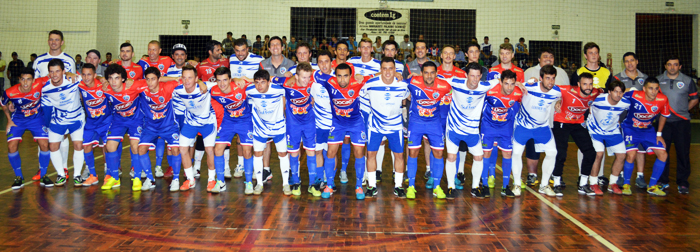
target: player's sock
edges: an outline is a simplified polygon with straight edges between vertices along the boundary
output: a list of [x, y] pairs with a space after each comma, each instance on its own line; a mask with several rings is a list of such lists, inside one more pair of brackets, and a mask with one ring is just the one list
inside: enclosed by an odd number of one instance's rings
[[455, 188], [456, 168], [457, 170], [456, 163], [457, 162], [452, 162], [448, 160], [449, 161], [446, 161], [445, 169], [447, 178], [448, 186], [448, 188], [450, 188], [454, 189]]
[[[324, 172], [322, 177], [319, 172], [319, 174], [318, 178], [319, 177], [323, 180], [321, 181], [325, 181], [327, 180], [326, 177], [327, 176], [325, 170], [325, 161], [324, 164]], [[327, 156], [327, 149], [325, 149], [324, 148], [323, 153], [324, 161]]]
[[179, 179], [180, 175], [181, 167], [182, 157], [180, 153], [179, 153], [176, 155], [172, 156], [172, 164], [170, 164], [173, 170], [173, 179]]
[[629, 163], [626, 159], [623, 168], [624, 184], [630, 184], [631, 182], [631, 177], [634, 170], [634, 163]]
[[193, 167], [187, 167], [189, 168], [185, 168], [184, 170], [186, 177], [187, 180], [194, 180], [194, 174]]
[[546, 155], [542, 163], [542, 183], [540, 184], [547, 184], [551, 176], [554, 169], [555, 162], [556, 156], [556, 150], [547, 150], [549, 151], [545, 151], [545, 155]]
[[314, 184], [316, 179], [317, 173], [316, 157], [314, 156], [307, 156], [307, 160], [306, 161], [309, 179], [309, 185], [310, 185]]
[[656, 159], [655, 164], [654, 162], [652, 173], [649, 184], [647, 185], [650, 187], [656, 185], [658, 181], [664, 170], [666, 162], [661, 161], [658, 159]]
[[47, 171], [50, 161], [50, 152], [48, 151], [40, 151], [39, 154], [39, 164], [41, 175], [40, 173], [41, 177], [42, 177], [46, 175]]
[[351, 144], [342, 144], [341, 151], [341, 160], [342, 162], [341, 167], [342, 171], [346, 171], [349, 161], [351, 154]]
[[432, 179], [433, 177], [434, 188], [437, 188], [440, 184], [440, 182], [442, 178], [444, 170], [444, 162], [442, 158], [438, 159], [436, 158], [431, 154], [430, 156], [432, 168], [431, 173]]
[[[152, 180], [150, 181], [155, 181], [155, 180], [151, 171], [151, 161], [149, 156], [147, 152], [146, 154], [140, 155], [139, 154], [139, 159], [140, 165], [143, 171], [147, 174], [147, 178], [150, 179]], [[138, 174], [135, 176], [140, 178], [140, 174]]]
[[645, 174], [642, 172], [637, 172], [637, 177], [642, 176]]
[[155, 146], [155, 151], [156, 161], [155, 165], [159, 167], [162, 163], [163, 158], [165, 151], [166, 146], [165, 141], [163, 138], [158, 138], [158, 139]]
[[459, 151], [458, 160], [457, 158], [458, 169], [459, 167], [458, 173], [464, 173], [464, 170], [467, 153], [466, 151]]
[[594, 176], [589, 176], [589, 181], [590, 185], [597, 185], [598, 183], [598, 176], [596, 176], [592, 174]]
[[215, 165], [216, 177], [218, 181], [224, 181], [225, 160], [224, 156], [215, 156], [214, 161]]
[[95, 168], [95, 163], [94, 152], [92, 151], [88, 152], [84, 152], [84, 157], [86, 165], [91, 175], [96, 176], [97, 176]]
[[[224, 172], [227, 168], [230, 169], [230, 149], [225, 149], [224, 152]], [[223, 182], [223, 177], [222, 180]]]
[[216, 179], [216, 175], [217, 173], [216, 169], [209, 169], [207, 170], [208, 172], [208, 180], [206, 181], [215, 181]]
[[292, 184], [296, 184], [299, 183], [299, 156], [295, 157], [289, 154], [291, 172], [292, 182]]
[[[482, 160], [482, 166], [481, 177], [481, 181], [484, 186], [487, 186], [488, 184], [489, 170], [489, 165], [491, 160], [489, 156], [489, 158], [485, 158], [485, 156]], [[491, 156], [494, 156], [494, 153], [492, 152]], [[495, 153], [496, 155], [498, 154], [496, 153]]]
[[400, 188], [402, 187], [404, 174], [403, 172], [396, 172], [394, 177], [395, 183], [395, 188]]
[[554, 186], [558, 186], [561, 185], [561, 176], [553, 176]]
[[239, 155], [238, 157], [237, 155], [238, 161], [237, 165], [238, 164], [243, 164], [245, 167], [245, 159], [244, 157]]
[[376, 158], [377, 164], [377, 171], [382, 171], [383, 162], [384, 158], [385, 150], [385, 146], [383, 143], [379, 148], [377, 152]]
[[118, 159], [119, 154], [117, 154], [121, 151], [117, 151], [113, 152], [106, 152], [106, 159], [107, 159], [109, 175], [113, 177], [117, 180], [119, 180], [119, 176], [118, 169], [120, 161], [120, 159]]
[[[479, 161], [475, 160], [473, 160], [472, 169], [472, 188], [477, 188], [479, 185], [479, 179], [483, 170], [484, 164], [483, 160]], [[484, 186], [488, 186], [488, 183], [485, 183]]]
[[60, 150], [58, 151], [54, 151], [50, 153], [51, 162], [56, 170], [59, 177], [60, 176], [65, 177], [66, 175], [64, 170], [61, 151]]
[[[331, 158], [328, 158], [326, 155], [325, 157], [324, 164], [325, 172], [327, 176], [330, 176], [331, 173], [334, 173], [336, 163], [336, 159], [335, 157]], [[327, 184], [329, 187], [333, 187], [334, 185], [334, 181], [333, 179], [329, 179], [327, 180]], [[321, 174], [319, 174], [319, 178], [321, 178]]]
[[407, 174], [409, 181], [409, 186], [415, 186], [415, 181], [417, 170], [417, 157], [413, 158], [413, 157], [408, 156], [407, 163]]
[[172, 167], [173, 163], [172, 158], [173, 156], [172, 155], [168, 155], [166, 158], [166, 159], [168, 163], [168, 165]]
[[[118, 148], [115, 152], [117, 153], [117, 161], [118, 159], [117, 165], [116, 167], [112, 167], [118, 172], [121, 168], [121, 163], [123, 151], [122, 142], [120, 142]], [[119, 175], [118, 173], [116, 174]]]
[[134, 169], [134, 178], [140, 178], [143, 168], [140, 163], [138, 154], [134, 154], [130, 152], [131, 158], [131, 165]]
[[376, 171], [370, 172], [368, 170], [367, 175], [368, 187], [376, 187]]
[[618, 177], [620, 176], [616, 176], [612, 174], [610, 174], [609, 181], [612, 181], [613, 183], [618, 180]]
[[196, 170], [200, 170], [201, 168], [202, 159], [205, 152], [204, 151], [196, 150], [195, 149], [195, 153], [194, 168]]
[[254, 156], [253, 159], [254, 173], [256, 178], [257, 184], [261, 184], [262, 186], [263, 180], [262, 176], [263, 166], [263, 158], [262, 156], [258, 157]]
[[8, 158], [12, 168], [15, 174], [15, 176], [23, 177], [23, 176], [21, 168], [21, 159], [18, 151], [13, 153], [8, 153]]
[[[364, 176], [366, 161], [365, 157], [359, 158], [356, 157], [355, 160], [356, 181], [356, 188], [360, 188], [362, 187], [362, 183]], [[376, 176], [375, 179], [376, 181]]]
[[83, 170], [84, 156], [84, 150], [74, 150], [73, 157], [74, 173], [73, 178], [81, 176], [82, 168]]
[[254, 162], [253, 157], [245, 159], [244, 158], [243, 164], [245, 175], [246, 182], [252, 182], [252, 180], [254, 169]]
[[289, 183], [290, 169], [290, 164], [289, 155], [288, 155], [284, 157], [279, 157], [280, 167], [281, 172], [283, 181], [283, 185], [288, 185]]
[[67, 137], [66, 139], [65, 136], [60, 145], [60, 150], [62, 158], [62, 168], [67, 168], [68, 166], [68, 157], [70, 145], [70, 142]]
[[587, 178], [590, 176], [586, 175], [581, 175], [579, 183], [579, 187], [580, 185], [581, 187], [586, 185], [587, 184], [589, 179]]
[[506, 187], [509, 185], [511, 172], [512, 170], [512, 159], [509, 159], [503, 158], [502, 161], [503, 182], [503, 186]]
[[[498, 158], [498, 155], [497, 148], [494, 148], [494, 150], [491, 155], [488, 161], [488, 176], [494, 176], [496, 175], [495, 171]], [[485, 166], [486, 168], [486, 164], [485, 162]]]

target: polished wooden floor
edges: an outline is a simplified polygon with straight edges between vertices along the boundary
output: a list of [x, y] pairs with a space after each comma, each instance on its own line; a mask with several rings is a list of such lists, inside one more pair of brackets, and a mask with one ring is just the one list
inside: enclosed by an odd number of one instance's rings
[[[460, 191], [457, 199], [450, 201], [433, 199], [424, 186], [425, 181], [421, 176], [417, 179], [418, 195], [416, 200], [396, 199], [392, 193], [391, 173], [387, 171], [381, 184], [379, 198], [360, 201], [354, 199], [354, 183], [343, 185], [337, 182], [340, 190], [329, 201], [306, 194], [306, 180], [300, 198], [282, 195], [281, 177], [273, 159], [274, 177], [261, 196], [245, 196], [242, 178], [228, 181], [228, 191], [220, 195], [206, 194], [206, 172], [193, 191], [172, 193], [166, 190], [170, 179], [157, 179], [157, 189], [147, 192], [132, 192], [125, 173], [121, 190], [100, 190], [99, 186], [76, 188], [69, 182], [67, 186], [48, 189], [40, 187], [38, 182], [29, 183], [21, 190], [11, 190], [12, 171], [6, 159], [6, 147], [0, 149], [0, 251], [73, 251], [120, 250], [149, 251], [164, 250], [305, 251], [347, 250], [380, 251], [600, 251], [614, 249], [629, 251], [700, 251], [700, 192], [693, 186], [689, 195], [678, 195], [673, 181], [668, 198], [652, 197], [638, 189], [632, 196], [605, 195], [601, 197], [579, 196], [573, 186], [567, 187], [564, 198], [546, 198], [526, 189], [520, 198], [505, 198], [493, 192], [491, 198], [479, 200], [471, 198], [467, 191]], [[25, 178], [29, 179], [37, 171], [36, 146], [26, 134], [21, 149]], [[568, 185], [576, 184], [575, 149], [570, 148], [564, 179]], [[692, 174], [691, 185], [700, 185], [698, 175]], [[695, 167], [700, 163], [700, 157], [693, 155], [690, 160]], [[98, 175], [103, 176], [101, 156], [98, 160]], [[391, 171], [387, 154], [384, 170]], [[700, 151], [700, 146], [694, 145], [691, 154]], [[351, 162], [349, 173], [352, 182], [354, 172]], [[125, 149], [124, 164], [128, 163], [129, 156]], [[302, 179], [307, 177], [303, 166]], [[421, 157], [419, 167], [425, 166]], [[234, 155], [232, 166], [237, 162]], [[5, 142], [4, 133], [0, 142]]]

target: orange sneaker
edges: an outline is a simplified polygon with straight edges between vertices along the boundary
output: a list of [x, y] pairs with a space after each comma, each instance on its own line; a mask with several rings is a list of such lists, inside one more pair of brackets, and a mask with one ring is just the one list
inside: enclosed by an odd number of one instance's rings
[[185, 180], [185, 181], [180, 188], [180, 191], [186, 191], [190, 189], [195, 187], [195, 185], [194, 180]]
[[613, 184], [609, 187], [608, 191], [613, 192], [611, 193], [616, 194], [618, 195], [622, 194], [622, 190], [619, 185], [615, 184]]
[[591, 185], [590, 187], [594, 192], [596, 196], [598, 196], [603, 195], [603, 194], [602, 190], [601, 190], [599, 185], [595, 184], [597, 185]]
[[207, 192], [212, 192], [212, 191], [216, 185], [216, 180], [210, 180], [212, 181], [208, 181], [207, 188]]
[[82, 186], [89, 186], [98, 184], [98, 177], [96, 176], [90, 175], [82, 184]]
[[33, 181], [37, 181], [41, 179], [41, 170], [38, 170], [36, 174], [36, 176], [35, 174], [32, 178]]
[[107, 180], [113, 176], [109, 175], [106, 175], [104, 179], [105, 180]]

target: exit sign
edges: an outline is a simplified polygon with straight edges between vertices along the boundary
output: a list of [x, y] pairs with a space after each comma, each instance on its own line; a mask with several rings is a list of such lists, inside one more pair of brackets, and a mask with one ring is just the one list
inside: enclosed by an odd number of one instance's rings
[[560, 29], [560, 25], [552, 25], [552, 29], [555, 30], [556, 30]]
[[185, 25], [189, 25], [190, 24], [190, 20], [182, 20], [182, 24]]
[[664, 4], [668, 7], [673, 7], [674, 6], [674, 2], [667, 2]]

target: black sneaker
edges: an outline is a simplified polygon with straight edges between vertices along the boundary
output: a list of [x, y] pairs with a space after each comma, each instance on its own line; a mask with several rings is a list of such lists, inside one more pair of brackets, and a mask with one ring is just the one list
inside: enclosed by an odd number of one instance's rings
[[489, 198], [490, 196], [490, 188], [487, 186], [483, 186], [483, 184], [480, 188], [481, 191], [483, 196], [486, 198]]
[[53, 184], [56, 186], [63, 186], [67, 181], [66, 177], [61, 176], [57, 176], [56, 182]]
[[376, 181], [377, 183], [381, 182], [381, 179], [382, 171], [377, 170], [376, 173]]
[[396, 187], [395, 189], [394, 187], [394, 193], [397, 197], [402, 198], [406, 198], [406, 194], [404, 189], [400, 187]]
[[40, 185], [46, 187], [52, 187], [54, 186], [54, 182], [47, 176], [45, 175], [40, 181]]
[[598, 178], [598, 185], [602, 188], [607, 187], [609, 184], [610, 183], [609, 179], [603, 176], [602, 176]]
[[464, 185], [465, 181], [465, 177], [464, 173], [458, 173], [457, 178], [460, 182], [460, 184]]
[[566, 187], [566, 183], [562, 180], [564, 179], [560, 180], [560, 186], [562, 187]]
[[78, 176], [74, 178], [74, 186], [77, 187], [82, 187], [83, 182], [86, 181], [81, 177], [83, 176]]
[[538, 182], [537, 178], [538, 178], [536, 174], [529, 174], [527, 177], [526, 185], [530, 187], [534, 186]]
[[272, 174], [270, 170], [263, 169], [263, 181], [264, 183], [269, 181], [272, 177]]
[[562, 197], [563, 195], [563, 186], [559, 185], [553, 187], [553, 191], [554, 191], [556, 196], [558, 197]]
[[23, 181], [23, 177], [17, 175], [12, 185], [12, 189], [15, 190], [21, 189], [24, 185]]
[[378, 191], [376, 187], [368, 187], [365, 194], [367, 198], [368, 197], [376, 197], [374, 196], [378, 195]]
[[578, 188], [578, 192], [579, 194], [583, 194], [591, 196], [594, 196], [595, 194], [595, 192], [591, 189], [589, 185], [585, 185], [583, 186], [579, 186]]
[[455, 197], [454, 189], [452, 188], [448, 188], [446, 194], [446, 199], [454, 199]]
[[[678, 192], [681, 194], [689, 194], [689, 188], [685, 186], [679, 186], [678, 188]], [[14, 190], [14, 185], [13, 188]]]
[[471, 194], [472, 196], [477, 198], [482, 199], [485, 197], [482, 192], [479, 188], [472, 188], [471, 190]]
[[510, 197], [512, 197], [510, 198], [515, 197], [515, 196], [511, 189], [509, 188], [511, 187], [504, 187], [506, 188], [502, 188], [501, 193], [502, 196]]

